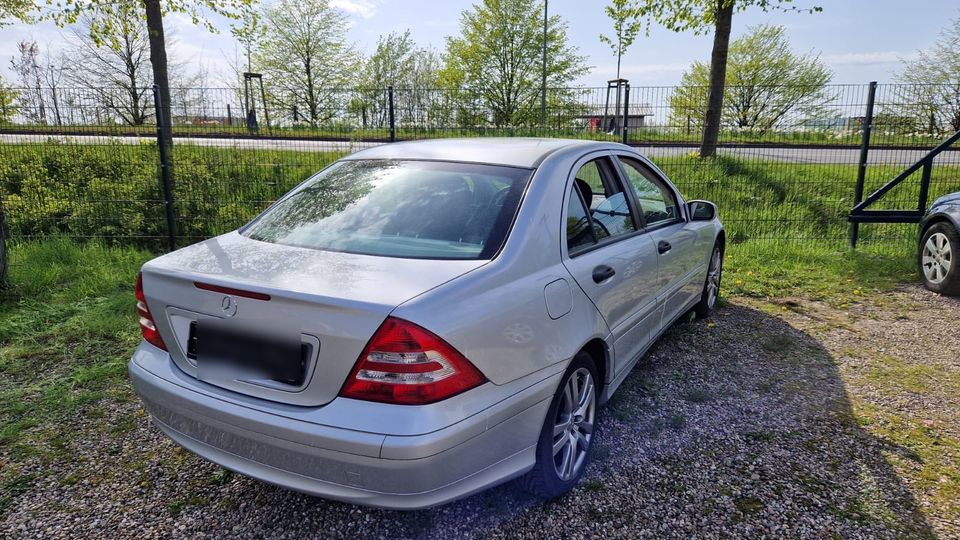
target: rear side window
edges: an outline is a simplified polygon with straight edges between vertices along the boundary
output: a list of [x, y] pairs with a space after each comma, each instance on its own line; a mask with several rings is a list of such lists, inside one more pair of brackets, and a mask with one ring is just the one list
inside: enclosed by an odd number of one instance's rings
[[599, 158], [588, 162], [578, 169], [568, 199], [566, 222], [568, 251], [571, 253], [600, 242], [625, 235], [637, 230], [626, 195], [607, 158]]
[[490, 259], [497, 253], [505, 240], [531, 171], [519, 168], [446, 162], [365, 160], [349, 160], [337, 163], [308, 180], [249, 225], [242, 234], [257, 240], [334, 251], [393, 257], [441, 259]]
[[566, 223], [567, 239], [567, 244], [568, 250], [571, 254], [581, 248], [592, 245], [597, 242], [592, 231], [592, 226], [586, 211], [580, 194], [574, 185], [569, 194]]

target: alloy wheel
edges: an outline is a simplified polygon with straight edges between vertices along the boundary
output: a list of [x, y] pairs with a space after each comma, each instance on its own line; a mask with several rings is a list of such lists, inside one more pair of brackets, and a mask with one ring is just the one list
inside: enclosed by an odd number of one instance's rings
[[926, 279], [933, 284], [939, 284], [945, 280], [953, 264], [953, 255], [951, 246], [949, 240], [945, 234], [937, 232], [929, 237], [927, 241], [923, 246], [921, 264]]
[[722, 261], [720, 248], [716, 247], [712, 253], [707, 279], [707, 302], [708, 308], [712, 309], [715, 305], [718, 297], [722, 270]]
[[585, 465], [592, 436], [596, 410], [596, 392], [593, 377], [587, 368], [579, 368], [570, 375], [564, 388], [560, 405], [557, 410], [553, 432], [553, 459], [555, 471], [560, 480], [567, 481], [575, 477]]

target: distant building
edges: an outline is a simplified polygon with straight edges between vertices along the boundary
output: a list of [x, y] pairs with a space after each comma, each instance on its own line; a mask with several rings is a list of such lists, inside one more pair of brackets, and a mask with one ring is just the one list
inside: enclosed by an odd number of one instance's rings
[[[602, 105], [592, 105], [585, 107], [585, 111], [577, 117], [589, 131], [603, 131], [610, 132], [619, 131], [623, 123], [623, 112], [622, 107], [618, 108], [612, 103], [609, 108]], [[627, 117], [627, 129], [631, 130], [645, 127], [648, 123], [645, 118], [654, 116], [651, 105], [642, 103], [629, 105]]]

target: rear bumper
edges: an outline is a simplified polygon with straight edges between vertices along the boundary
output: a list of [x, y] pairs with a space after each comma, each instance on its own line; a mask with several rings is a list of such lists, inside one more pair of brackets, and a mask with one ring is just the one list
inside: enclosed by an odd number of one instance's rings
[[[421, 434], [405, 436], [360, 431], [316, 421], [309, 409], [256, 400], [251, 407], [209, 391], [208, 385], [179, 372], [165, 352], [142, 344], [128, 366], [134, 387], [159, 428], [178, 444], [204, 458], [245, 475], [297, 491], [345, 502], [396, 509], [417, 509], [441, 504], [476, 492], [527, 472], [535, 462], [535, 442], [560, 375], [551, 375], [488, 408], [445, 427]], [[371, 414], [370, 403], [356, 406], [360, 414]]]

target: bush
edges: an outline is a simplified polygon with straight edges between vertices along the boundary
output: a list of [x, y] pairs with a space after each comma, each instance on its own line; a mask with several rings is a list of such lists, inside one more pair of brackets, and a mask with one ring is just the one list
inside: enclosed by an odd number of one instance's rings
[[[42, 144], [14, 144], [0, 146], [0, 185], [11, 238], [20, 239], [58, 234], [76, 237], [96, 237], [150, 245], [167, 235], [163, 192], [159, 178], [158, 152], [155, 144], [132, 145], [117, 143], [98, 145], [70, 144], [51, 140]], [[173, 149], [174, 195], [178, 235], [194, 239], [210, 237], [236, 228], [251, 219], [267, 205], [303, 180], [339, 157], [341, 153], [249, 150], [178, 145]]]

